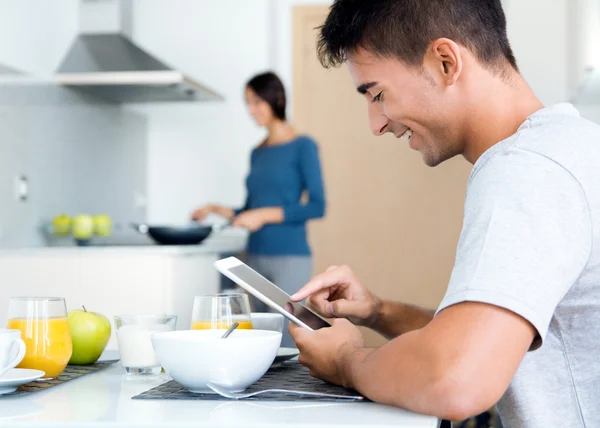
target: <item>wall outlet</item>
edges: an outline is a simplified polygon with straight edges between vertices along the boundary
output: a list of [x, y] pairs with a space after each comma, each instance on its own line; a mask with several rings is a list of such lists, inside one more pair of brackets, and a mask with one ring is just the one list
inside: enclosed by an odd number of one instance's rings
[[15, 197], [17, 201], [22, 202], [26, 202], [29, 197], [29, 184], [27, 176], [23, 175], [19, 175], [15, 177]]

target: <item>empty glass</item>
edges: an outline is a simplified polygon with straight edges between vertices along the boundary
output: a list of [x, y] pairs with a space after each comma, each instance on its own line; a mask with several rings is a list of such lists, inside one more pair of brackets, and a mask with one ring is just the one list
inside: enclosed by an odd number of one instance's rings
[[246, 294], [238, 293], [240, 294], [221, 294], [198, 296], [195, 297], [194, 302], [191, 327], [192, 330], [207, 329], [227, 329], [234, 321], [239, 323], [238, 329], [252, 329], [252, 323], [249, 300]]
[[120, 361], [126, 373], [130, 375], [156, 375], [161, 373], [162, 368], [158, 359], [154, 351], [151, 339], [152, 334], [157, 333], [175, 330], [177, 319], [177, 315], [168, 315], [161, 314], [157, 315], [122, 315], [114, 317], [117, 338], [120, 355]]

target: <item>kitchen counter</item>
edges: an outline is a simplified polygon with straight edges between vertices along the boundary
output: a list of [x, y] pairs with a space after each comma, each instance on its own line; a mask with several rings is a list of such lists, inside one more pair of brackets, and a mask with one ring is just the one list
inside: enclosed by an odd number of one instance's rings
[[[191, 246], [116, 246], [56, 247], [9, 249], [0, 251], [0, 308], [0, 323], [5, 323], [10, 296], [57, 296], [65, 298], [68, 310], [79, 309], [84, 305], [89, 311], [101, 313], [107, 317], [112, 324], [115, 315], [147, 313], [177, 315], [177, 329], [190, 329], [194, 296], [219, 293], [222, 275], [212, 265], [222, 256], [238, 252], [244, 248], [246, 242], [242, 239], [210, 237], [203, 244]], [[114, 330], [107, 349], [117, 349]]]
[[65, 247], [38, 247], [22, 248], [0, 249], [0, 257], [5, 256], [14, 256], [18, 255], [25, 256], [31, 255], [33, 256], [42, 255], [50, 257], [72, 255], [90, 256], [106, 254], [130, 255], [153, 255], [151, 254], [182, 256], [188, 255], [205, 254], [237, 253], [243, 251], [245, 247], [245, 243], [238, 240], [213, 240], [213, 241], [196, 245], [175, 246], [159, 245], [125, 245], [111, 246], [107, 245], [82, 247], [73, 246]]
[[104, 238], [94, 238], [95, 245], [85, 246], [74, 246], [71, 239], [67, 239], [68, 245], [63, 244], [54, 246], [15, 248], [0, 248], [0, 256], [13, 255], [43, 255], [51, 257], [55, 255], [61, 256], [71, 254], [96, 255], [96, 254], [117, 253], [122, 255], [133, 254], [193, 255], [200, 254], [239, 253], [245, 249], [248, 237], [248, 232], [241, 230], [230, 230], [216, 233], [197, 245], [176, 246], [162, 245], [155, 244], [149, 237], [136, 233], [123, 234], [119, 236]]
[[134, 400], [130, 398], [169, 380], [166, 375], [157, 378], [131, 379], [124, 376], [119, 362], [107, 369], [26, 397], [0, 398], [0, 424], [3, 428], [16, 427], [57, 427], [106, 428], [129, 427], [143, 428], [195, 427], [244, 428], [248, 427], [325, 428], [338, 427], [409, 428], [436, 428], [439, 421], [434, 417], [420, 415], [393, 407], [372, 403], [346, 403], [234, 401], [156, 400]]

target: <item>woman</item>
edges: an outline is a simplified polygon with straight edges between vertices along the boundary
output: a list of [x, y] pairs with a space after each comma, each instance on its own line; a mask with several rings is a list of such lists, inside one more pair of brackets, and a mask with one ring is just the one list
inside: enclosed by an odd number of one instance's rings
[[[269, 72], [255, 76], [245, 86], [245, 99], [249, 113], [256, 123], [267, 130], [268, 136], [251, 154], [250, 171], [246, 181], [247, 193], [245, 205], [238, 210], [218, 205], [208, 205], [193, 211], [192, 218], [200, 221], [210, 213], [215, 213], [232, 220], [232, 225], [246, 228], [251, 232], [247, 250], [247, 263], [289, 294], [293, 294], [310, 279], [312, 272], [312, 258], [306, 235], [306, 224], [308, 220], [323, 217], [325, 210], [324, 189], [317, 146], [310, 137], [298, 134], [286, 120], [286, 96], [282, 81], [274, 74]], [[293, 342], [285, 329], [282, 346], [292, 346]], [[265, 310], [267, 306], [255, 300], [255, 310]], [[301, 202], [306, 193], [306, 202]]]

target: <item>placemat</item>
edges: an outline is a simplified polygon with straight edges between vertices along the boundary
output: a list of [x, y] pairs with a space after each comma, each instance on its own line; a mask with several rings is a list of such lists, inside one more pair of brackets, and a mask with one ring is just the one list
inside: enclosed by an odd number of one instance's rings
[[[309, 370], [296, 361], [289, 361], [271, 368], [259, 381], [247, 388], [246, 393], [270, 388], [299, 390], [311, 392], [327, 393], [348, 396], [358, 396], [359, 394], [355, 391], [327, 383], [321, 380], [313, 378], [309, 375]], [[211, 394], [191, 393], [174, 380], [158, 386], [131, 398], [153, 400], [161, 399], [176, 400], [228, 400], [217, 394]], [[296, 394], [276, 393], [266, 393], [253, 397], [242, 399], [250, 401], [308, 401], [331, 402], [347, 402], [350, 400], [325, 397], [305, 396]]]
[[54, 386], [59, 385], [86, 375], [92, 373], [99, 371], [108, 367], [120, 360], [105, 360], [89, 365], [67, 365], [64, 370], [58, 378], [46, 380], [38, 380], [19, 386], [16, 391], [8, 394], [0, 395], [0, 399], [10, 397], [25, 395], [45, 390]]

